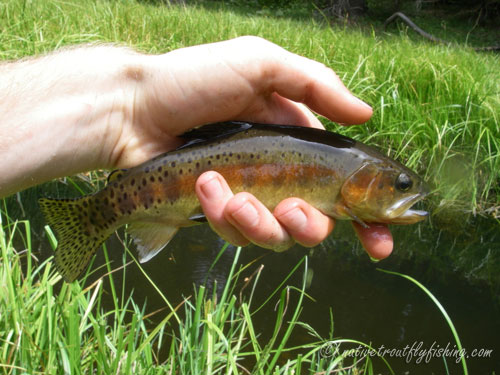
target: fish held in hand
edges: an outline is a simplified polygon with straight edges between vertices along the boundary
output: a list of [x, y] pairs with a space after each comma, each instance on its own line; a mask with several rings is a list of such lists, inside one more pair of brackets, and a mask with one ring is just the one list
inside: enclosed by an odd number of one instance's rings
[[423, 180], [402, 164], [359, 142], [338, 134], [318, 129], [295, 126], [256, 124], [245, 122], [227, 122], [207, 125], [180, 135], [187, 143], [173, 151], [168, 152], [131, 169], [114, 171], [109, 176], [107, 186], [95, 194], [75, 199], [40, 199], [39, 203], [48, 223], [58, 234], [59, 244], [55, 254], [56, 268], [67, 282], [75, 280], [84, 270], [100, 245], [120, 226], [127, 224], [127, 231], [134, 239], [141, 263], [149, 260], [168, 244], [179, 228], [195, 225], [205, 221], [195, 190], [195, 182], [204, 171], [214, 170], [221, 174], [235, 193], [245, 191], [252, 193], [272, 211], [282, 199], [298, 196], [332, 218], [354, 220], [364, 226], [368, 223], [409, 224], [423, 220], [428, 213], [410, 208], [427, 195], [428, 190]]

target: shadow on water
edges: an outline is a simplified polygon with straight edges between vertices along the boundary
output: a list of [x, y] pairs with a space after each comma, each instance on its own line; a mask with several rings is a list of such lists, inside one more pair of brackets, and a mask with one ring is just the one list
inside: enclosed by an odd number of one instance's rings
[[[312, 280], [306, 292], [315, 300], [306, 300], [300, 320], [310, 325], [325, 338], [329, 335], [331, 310], [334, 324], [334, 337], [355, 339], [371, 344], [373, 348], [402, 349], [406, 347], [424, 350], [444, 348], [456, 349], [455, 342], [446, 321], [431, 300], [417, 287], [405, 279], [380, 272], [377, 268], [392, 270], [412, 276], [428, 287], [446, 309], [457, 329], [463, 346], [469, 355], [467, 362], [470, 374], [491, 374], [498, 369], [500, 346], [498, 339], [500, 324], [498, 289], [500, 234], [498, 223], [485, 220], [467, 222], [460, 230], [453, 230], [440, 223], [442, 229], [433, 229], [430, 223], [394, 228], [395, 250], [390, 258], [375, 264], [364, 253], [347, 222], [338, 222], [334, 233], [321, 245], [313, 249], [307, 249], [297, 246], [284, 253], [275, 253], [254, 247], [245, 248], [239, 260], [243, 265], [258, 260], [245, 271], [249, 277], [262, 263], [264, 267], [258, 285], [255, 306], [264, 301], [279, 285], [304, 255], [308, 255]], [[150, 261], [141, 266], [174, 306], [193, 293], [193, 284], [200, 284], [207, 280], [210, 286], [216, 278], [219, 289], [225, 281], [234, 255], [231, 249], [222, 256], [207, 278], [207, 272], [224, 243], [205, 225], [181, 230], [167, 248]], [[148, 312], [166, 307], [164, 302], [138, 267], [133, 263], [127, 266], [124, 283], [125, 295], [133, 291], [134, 300], [140, 305], [146, 301]], [[385, 356], [397, 374], [444, 374], [443, 359], [389, 355]], [[262, 338], [275, 327], [274, 300], [255, 316], [256, 331], [263, 333]], [[108, 252], [115, 268], [123, 264], [123, 245], [116, 235], [107, 241]], [[303, 329], [297, 328], [291, 344], [303, 344], [315, 340]], [[43, 238], [42, 225], [33, 223], [38, 232], [33, 241], [41, 243], [39, 248], [46, 256], [49, 252], [47, 242]], [[446, 360], [450, 373], [463, 373], [456, 357], [449, 355]], [[301, 286], [302, 272], [297, 272], [287, 282], [292, 285]], [[472, 358], [473, 350], [493, 350], [488, 357]], [[94, 268], [102, 266], [105, 258], [100, 250], [94, 264]], [[122, 271], [114, 273], [115, 285], [122, 285]], [[40, 216], [35, 211], [26, 214], [31, 218]], [[375, 365], [385, 368], [378, 360], [374, 359]], [[160, 321], [164, 313], [153, 315]], [[101, 268], [96, 274], [106, 272]]]

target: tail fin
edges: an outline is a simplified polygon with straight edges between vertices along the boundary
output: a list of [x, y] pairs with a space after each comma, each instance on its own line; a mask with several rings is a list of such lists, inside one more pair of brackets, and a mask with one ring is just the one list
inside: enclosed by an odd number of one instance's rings
[[56, 230], [58, 237], [58, 245], [55, 255], [55, 260], [56, 268], [66, 282], [73, 282], [86, 268], [92, 257], [100, 246], [108, 236], [108, 233], [104, 232], [90, 223], [89, 216], [89, 201], [92, 197], [84, 197], [76, 199], [55, 199], [43, 198], [39, 199], [40, 206], [49, 225]]

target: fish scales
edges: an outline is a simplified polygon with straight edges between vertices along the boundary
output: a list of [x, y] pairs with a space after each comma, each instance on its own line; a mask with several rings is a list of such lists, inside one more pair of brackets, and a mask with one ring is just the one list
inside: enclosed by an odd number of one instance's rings
[[[330, 132], [298, 127], [231, 122], [222, 124], [210, 124], [182, 135], [189, 141], [186, 145], [130, 169], [110, 174], [108, 185], [96, 194], [72, 201], [61, 201], [42, 198], [40, 203], [50, 225], [56, 227], [61, 244], [56, 252], [56, 266], [66, 281], [72, 281], [83, 271], [91, 257], [103, 241], [120, 226], [128, 224], [128, 231], [135, 239], [141, 261], [148, 260], [164, 247], [179, 228], [198, 224], [202, 210], [195, 193], [195, 182], [204, 171], [214, 170], [222, 174], [234, 192], [250, 191], [271, 210], [286, 197], [301, 197], [330, 217], [342, 219], [388, 222], [386, 218], [360, 212], [372, 210], [363, 202], [361, 211], [344, 197], [365, 200], [375, 180], [374, 173], [384, 169], [391, 171], [376, 179], [378, 190], [391, 190], [383, 188], [395, 183], [395, 176], [409, 176], [416, 181], [413, 196], [423, 197], [425, 189], [419, 178], [405, 167], [363, 144]], [[387, 200], [375, 194], [374, 205]], [[389, 219], [397, 222], [398, 215]]]
[[[272, 208], [282, 199], [313, 188], [324, 187], [326, 193], [338, 194], [340, 183], [332, 184], [332, 168], [327, 165], [330, 157], [325, 151], [315, 149], [311, 144], [298, 145], [280, 135], [267, 138], [263, 136], [256, 145], [254, 138], [245, 138], [216, 142], [203, 150], [184, 149], [164, 156], [131, 171], [123, 175], [119, 182], [114, 182], [95, 196], [114, 196], [114, 200], [109, 200], [116, 205], [116, 214], [131, 215], [140, 220], [153, 217], [157, 220], [169, 220], [173, 215], [185, 217], [183, 225], [194, 225], [188, 218], [202, 210], [195, 196], [194, 184], [198, 176], [209, 170], [215, 170], [221, 173], [235, 192], [250, 190], [268, 206]], [[131, 220], [123, 216], [122, 221]], [[113, 194], [106, 190], [114, 190]], [[175, 210], [175, 214], [170, 211]]]

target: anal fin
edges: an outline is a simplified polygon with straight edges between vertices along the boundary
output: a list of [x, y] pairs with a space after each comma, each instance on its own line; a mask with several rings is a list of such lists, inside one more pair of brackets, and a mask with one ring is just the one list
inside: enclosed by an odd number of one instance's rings
[[140, 262], [143, 263], [148, 261], [161, 251], [169, 242], [177, 232], [179, 228], [170, 226], [164, 224], [147, 222], [134, 222], [128, 226], [127, 231], [132, 237], [137, 247]]

